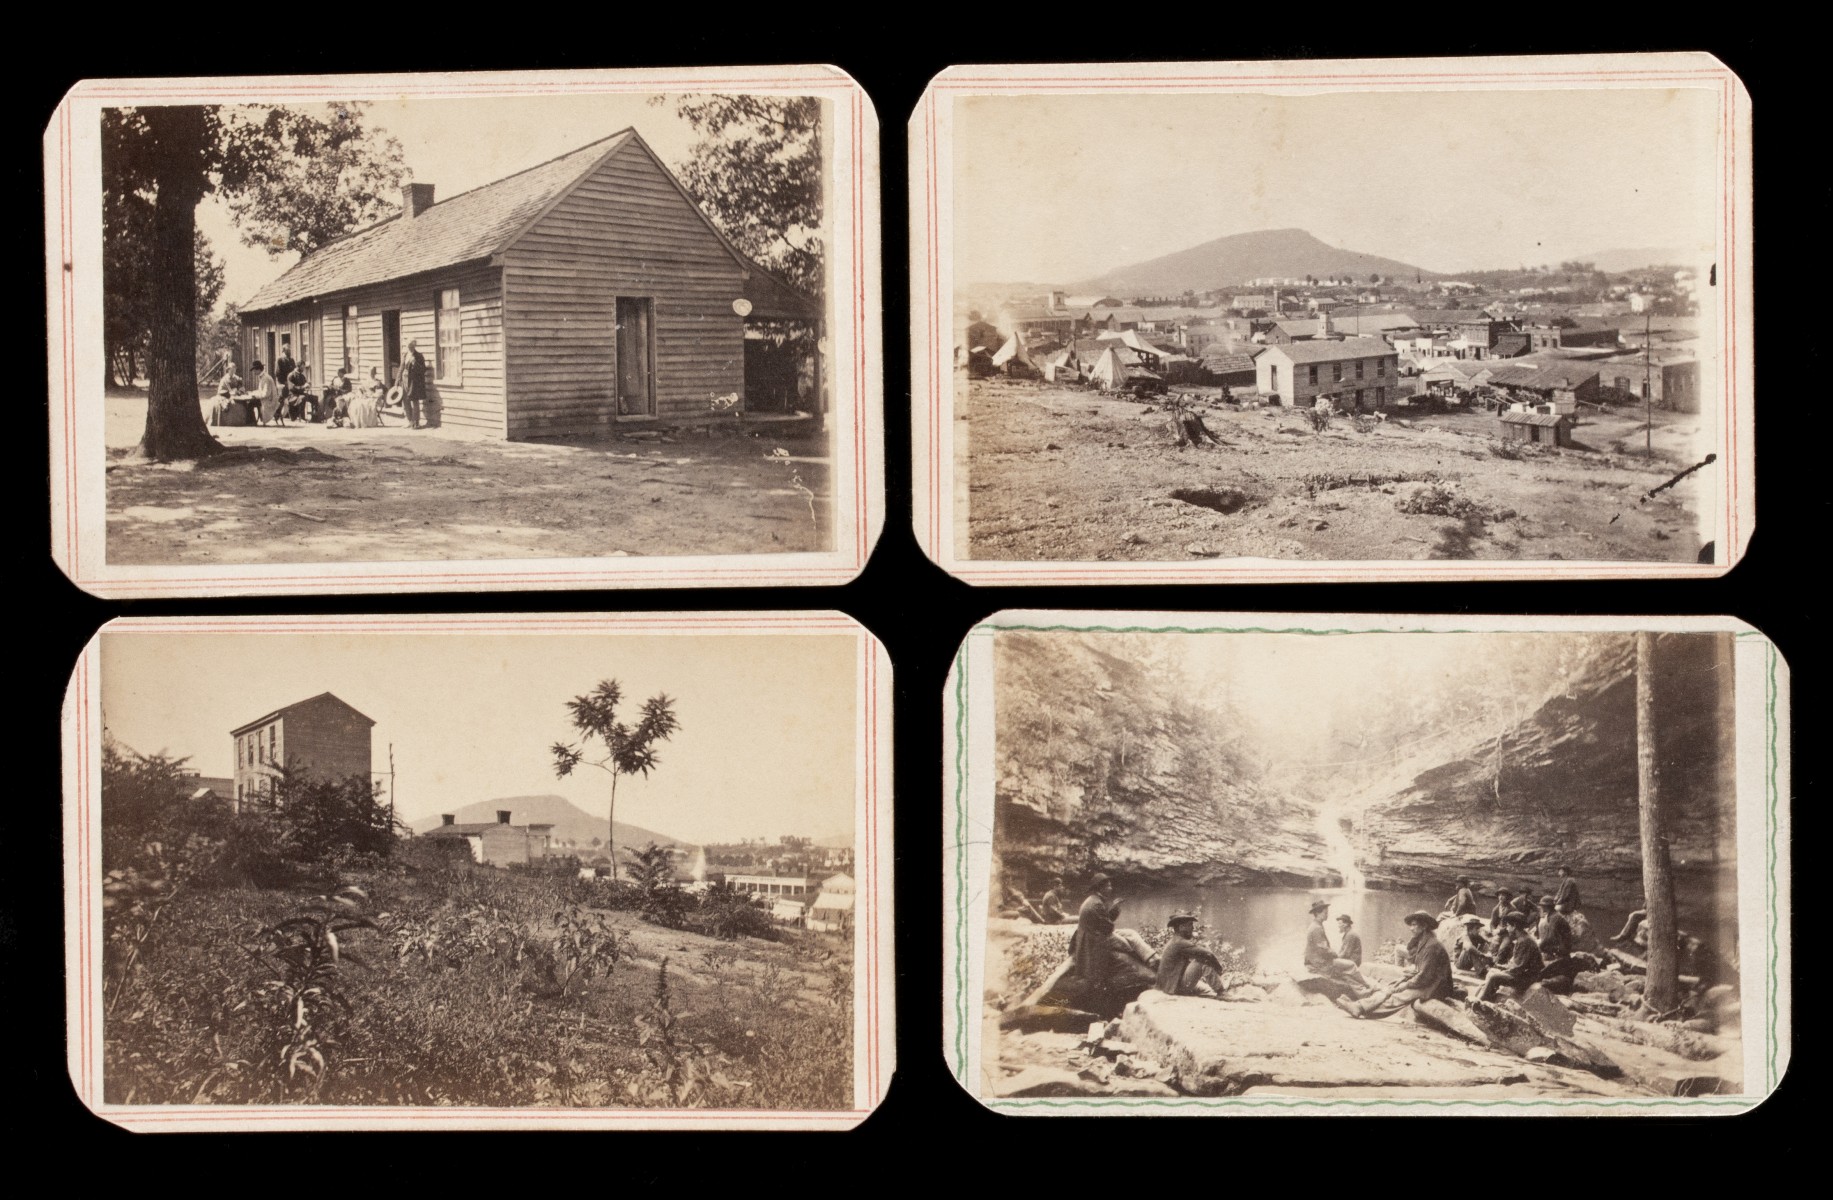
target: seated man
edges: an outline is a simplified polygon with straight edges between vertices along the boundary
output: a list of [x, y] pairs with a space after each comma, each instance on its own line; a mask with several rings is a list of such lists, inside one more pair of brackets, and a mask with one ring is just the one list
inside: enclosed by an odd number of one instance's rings
[[1473, 974], [1481, 975], [1488, 971], [1493, 963], [1493, 953], [1490, 945], [1482, 933], [1482, 919], [1471, 913], [1462, 919], [1463, 929], [1458, 935], [1454, 962], [1458, 970]]
[[347, 367], [341, 367], [327, 385], [323, 401], [324, 414], [327, 419], [327, 427], [343, 427], [349, 422], [349, 404], [354, 386]]
[[1569, 990], [1573, 976], [1586, 967], [1586, 962], [1573, 957], [1573, 941], [1572, 928], [1566, 917], [1557, 911], [1554, 896], [1544, 895], [1540, 898], [1541, 918], [1534, 931], [1534, 939], [1538, 946], [1542, 963], [1539, 979], [1550, 990]]
[[1170, 995], [1187, 995], [1216, 997], [1219, 992], [1203, 979], [1206, 971], [1220, 972], [1223, 966], [1213, 953], [1196, 942], [1194, 932], [1197, 918], [1194, 913], [1181, 912], [1172, 914], [1167, 923], [1172, 935], [1158, 954], [1156, 989]]
[[1496, 904], [1492, 911], [1489, 922], [1489, 930], [1492, 935], [1500, 934], [1506, 916], [1511, 912], [1516, 911], [1513, 902], [1515, 893], [1508, 887], [1498, 887]]
[[1081, 1005], [1106, 1016], [1117, 1012], [1156, 982], [1156, 973], [1150, 964], [1151, 951], [1133, 931], [1116, 931], [1115, 921], [1121, 905], [1114, 897], [1111, 877], [1100, 873], [1094, 878], [1091, 892], [1078, 911], [1077, 927], [1069, 946], [1075, 974], [1083, 992]]
[[1475, 999], [1483, 1001], [1490, 1001], [1498, 989], [1505, 986], [1525, 991], [1539, 976], [1542, 964], [1539, 948], [1526, 931], [1527, 919], [1519, 913], [1512, 913], [1507, 916], [1496, 950], [1494, 967], [1487, 972], [1485, 980]]
[[1324, 925], [1330, 903], [1321, 899], [1312, 903], [1308, 911], [1312, 923], [1307, 932], [1303, 960], [1304, 968], [1313, 974], [1341, 981], [1359, 994], [1365, 994], [1370, 988], [1359, 969], [1359, 962], [1341, 956], [1331, 949]]
[[1442, 1000], [1451, 996], [1452, 972], [1449, 955], [1434, 933], [1439, 922], [1436, 917], [1423, 911], [1415, 911], [1403, 919], [1412, 935], [1406, 947], [1412, 970], [1407, 976], [1384, 991], [1358, 1001], [1336, 996], [1334, 1003], [1356, 1018], [1386, 1018], [1422, 1000]]
[[1038, 908], [1048, 922], [1060, 922], [1066, 915], [1063, 910], [1061, 892], [1064, 882], [1059, 878], [1053, 878], [1049, 887], [1039, 902]]
[[256, 360], [251, 364], [248, 391], [253, 409], [253, 415], [263, 424], [273, 421], [279, 415], [279, 392], [272, 378], [268, 376], [261, 361]]
[[1342, 914], [1335, 919], [1339, 928], [1339, 939], [1338, 958], [1349, 962], [1358, 969], [1364, 961], [1363, 945], [1359, 935], [1353, 929], [1353, 918], [1347, 914]]

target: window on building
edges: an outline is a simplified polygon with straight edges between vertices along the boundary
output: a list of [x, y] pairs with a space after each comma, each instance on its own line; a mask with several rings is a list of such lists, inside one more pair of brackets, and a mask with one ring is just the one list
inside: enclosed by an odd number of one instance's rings
[[1386, 360], [1377, 360], [1376, 366], [1377, 368], [1376, 373], [1378, 377], [1385, 376]]
[[357, 306], [349, 305], [344, 308], [342, 322], [343, 354], [343, 364], [354, 371], [358, 364], [359, 337], [357, 317], [358, 313]]
[[1386, 387], [1379, 387], [1375, 389], [1376, 393], [1376, 402], [1377, 406], [1385, 403], [1386, 399]]
[[1308, 368], [1308, 379], [1309, 383], [1315, 385], [1318, 381], [1318, 369], [1314, 364]]
[[442, 383], [457, 387], [462, 381], [462, 348], [460, 294], [457, 288], [441, 289], [438, 295], [435, 315], [436, 349], [435, 378]]
[[1335, 382], [1341, 382], [1344, 376], [1342, 362], [1333, 364], [1333, 376]]
[[1355, 378], [1360, 379], [1365, 378], [1365, 364], [1364, 360], [1357, 360], [1355, 364]]

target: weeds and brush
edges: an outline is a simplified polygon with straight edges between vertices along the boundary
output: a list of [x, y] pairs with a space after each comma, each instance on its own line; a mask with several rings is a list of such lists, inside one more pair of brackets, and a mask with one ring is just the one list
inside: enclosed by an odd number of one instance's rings
[[[268, 1053], [264, 1058], [277, 1074], [273, 1081], [284, 1096], [315, 1102], [333, 1065], [328, 1055], [336, 1052], [339, 1032], [356, 1013], [342, 986], [341, 970], [345, 959], [362, 966], [361, 961], [343, 948], [339, 936], [380, 928], [376, 922], [360, 914], [369, 897], [359, 887], [347, 886], [328, 897], [319, 897], [303, 906], [306, 911], [261, 930], [248, 951], [264, 964], [264, 976], [252, 984], [247, 998], [230, 1010], [261, 1013]], [[207, 1090], [211, 1081], [207, 1078], [200, 1091]]]
[[790, 470], [790, 486], [804, 498], [810, 516], [811, 530], [814, 534], [819, 535], [819, 524], [815, 504], [816, 497], [814, 491], [806, 485], [801, 474], [800, 465], [794, 461], [788, 450], [782, 447], [775, 447], [769, 460], [783, 464]]
[[1476, 542], [1489, 534], [1482, 517], [1467, 513], [1459, 524], [1442, 526], [1439, 531], [1439, 539], [1432, 549], [1431, 557], [1437, 559], [1471, 559], [1476, 557]]
[[1329, 429], [1335, 414], [1334, 409], [1327, 406], [1319, 406], [1302, 410], [1311, 428], [1318, 433]]
[[1496, 523], [1514, 518], [1517, 514], [1513, 509], [1484, 505], [1465, 496], [1452, 487], [1441, 483], [1431, 483], [1396, 501], [1396, 510], [1402, 513], [1474, 518], [1481, 522]]

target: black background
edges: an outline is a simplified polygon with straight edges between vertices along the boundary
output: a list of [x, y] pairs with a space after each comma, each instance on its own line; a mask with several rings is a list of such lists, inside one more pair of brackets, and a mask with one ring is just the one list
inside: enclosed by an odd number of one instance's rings
[[[1260, 1119], [1247, 1123], [995, 1117], [955, 1086], [941, 1058], [941, 690], [952, 654], [972, 624], [1003, 608], [1499, 614], [1732, 614], [1766, 631], [1793, 665], [1799, 714], [1817, 677], [1827, 504], [1816, 469], [1826, 402], [1824, 314], [1822, 259], [1823, 221], [1795, 240], [1798, 204], [1824, 215], [1829, 198], [1817, 119], [1795, 125], [1790, 84], [1804, 80], [1779, 40], [1582, 9], [1503, 10], [1478, 33], [1457, 8], [1165, 7], [895, 8], [881, 5], [834, 16], [802, 10], [445, 8], [147, 9], [130, 19], [92, 17], [80, 38], [13, 54], [8, 71], [18, 123], [11, 160], [18, 370], [7, 398], [21, 419], [6, 573], [23, 603], [14, 619], [13, 796], [0, 832], [0, 994], [12, 1015], [0, 1058], [19, 1122], [14, 1163], [42, 1145], [46, 1164], [77, 1168], [76, 1184], [226, 1189], [419, 1188], [447, 1176], [497, 1187], [503, 1170], [536, 1188], [843, 1189], [994, 1185], [1031, 1190], [1258, 1189], [1644, 1188], [1651, 1172], [1716, 1165], [1738, 1172], [1764, 1168], [1741, 1154], [1746, 1137], [1769, 1153], [1788, 1148], [1814, 1034], [1772, 1101], [1742, 1118], [1473, 1122], [1447, 1138], [1414, 1119]], [[1428, 56], [1704, 49], [1717, 54], [1750, 89], [1764, 189], [1754, 214], [1776, 252], [1756, 299], [1770, 352], [1786, 351], [1790, 377], [1759, 423], [1758, 517], [1745, 561], [1711, 581], [968, 588], [925, 559], [911, 532], [906, 122], [929, 78], [950, 64], [982, 62]], [[50, 562], [43, 364], [36, 343], [43, 126], [66, 89], [81, 78], [790, 63], [834, 62], [864, 86], [881, 121], [887, 504], [885, 530], [863, 575], [845, 588], [589, 591], [119, 602], [76, 590]], [[426, 1134], [401, 1155], [380, 1135], [128, 1135], [86, 1113], [64, 1072], [57, 702], [79, 649], [103, 622], [119, 615], [839, 608], [861, 621], [888, 647], [895, 675], [897, 1070], [884, 1104], [850, 1134]], [[1608, 168], [1586, 156], [1583, 127], [1547, 131], [1566, 150], [1574, 188]], [[1813, 746], [1797, 737], [1795, 794], [1811, 797], [1819, 773]], [[1432, 156], [1399, 130], [1378, 129], [1397, 155]], [[1802, 827], [1794, 851], [1808, 873], [1816, 844]]]

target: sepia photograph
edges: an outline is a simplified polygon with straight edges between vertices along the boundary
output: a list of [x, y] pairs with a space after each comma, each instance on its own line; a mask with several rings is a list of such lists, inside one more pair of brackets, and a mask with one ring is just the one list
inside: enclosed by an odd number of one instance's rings
[[1584, 58], [954, 68], [937, 79], [912, 121], [916, 403], [919, 533], [931, 558], [973, 583], [1521, 577], [1530, 562], [1538, 575], [1721, 575], [1748, 541], [1748, 318], [1748, 104], [1736, 76], [1705, 54]]
[[115, 621], [106, 626], [78, 663], [66, 706], [66, 823], [71, 1076], [95, 1113], [131, 1129], [384, 1128], [401, 1122], [457, 1128], [850, 1128], [878, 1104], [891, 1072], [887, 664], [874, 638], [840, 613]]
[[981, 1102], [1002, 1113], [1740, 1113], [1760, 1104], [1783, 1074], [1788, 1054], [1787, 668], [1762, 634], [1727, 618], [1469, 619], [1039, 612], [1000, 614], [970, 633], [948, 686], [951, 786], [944, 817], [948, 902], [946, 1052], [959, 1082]]
[[870, 113], [856, 84], [833, 68], [782, 68], [780, 72], [659, 72], [193, 81], [96, 81], [74, 90], [47, 134], [48, 166], [66, 194], [48, 216], [68, 295], [54, 318], [54, 457], [69, 478], [55, 543], [64, 566], [83, 586], [138, 595], [163, 585], [274, 591], [411, 579], [420, 587], [596, 585], [773, 581], [843, 582], [862, 565], [876, 518], [876, 365], [864, 359], [871, 259], [862, 230], [875, 184]]

